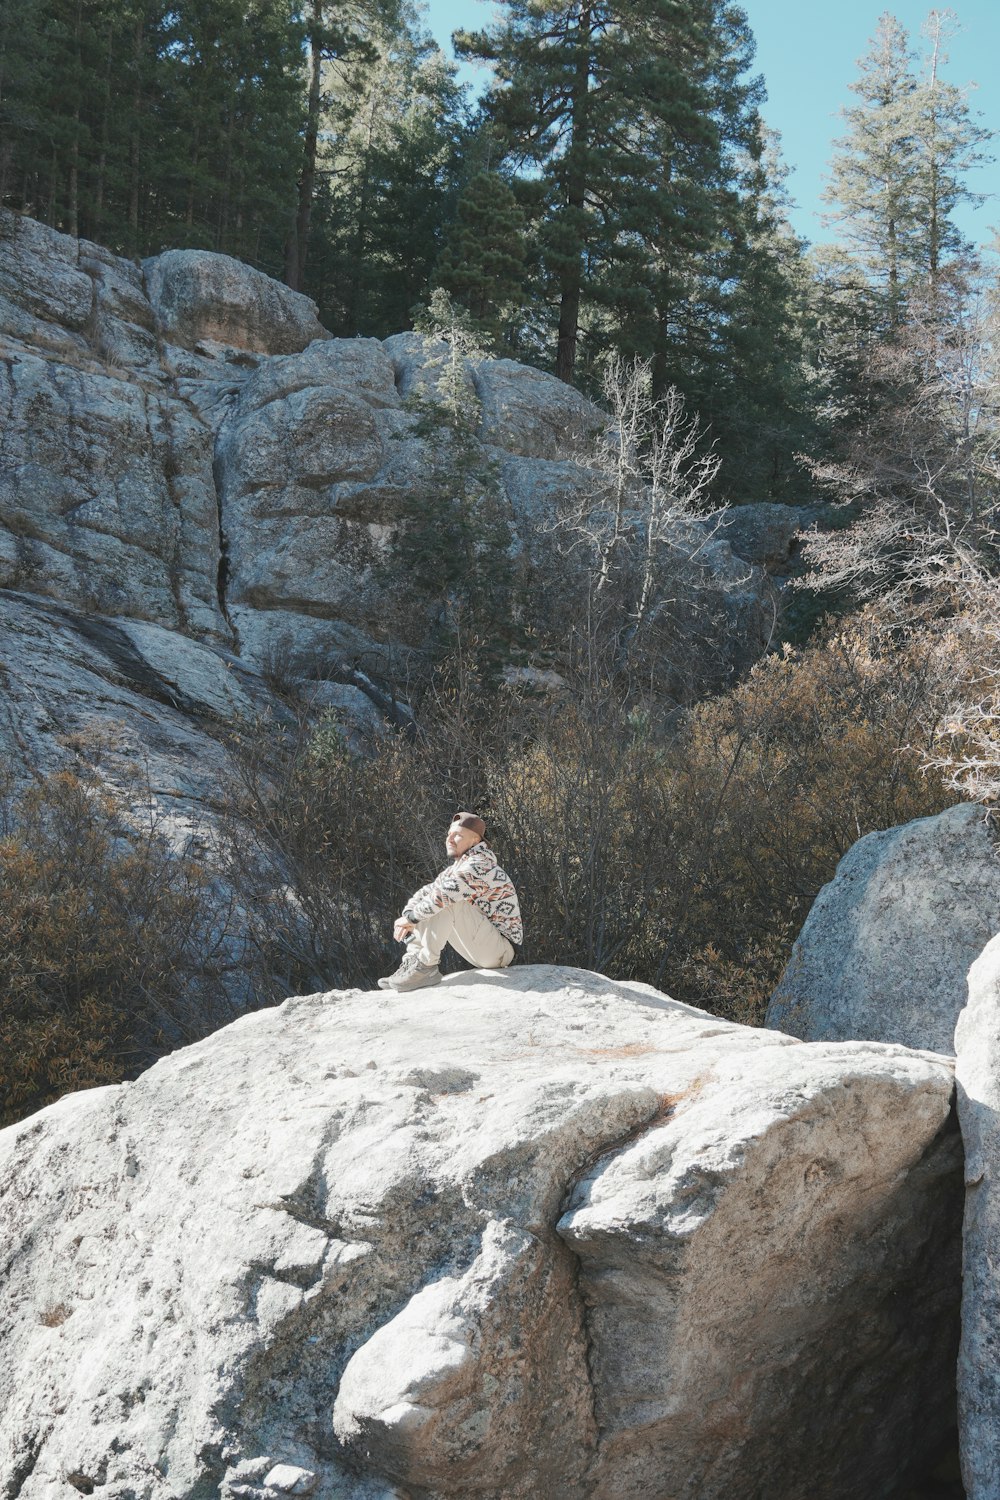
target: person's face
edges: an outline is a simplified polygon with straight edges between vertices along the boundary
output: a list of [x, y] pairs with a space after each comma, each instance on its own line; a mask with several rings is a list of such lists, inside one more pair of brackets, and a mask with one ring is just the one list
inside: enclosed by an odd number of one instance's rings
[[446, 838], [446, 846], [448, 854], [453, 858], [457, 858], [479, 841], [479, 836], [475, 831], [459, 825], [453, 825], [449, 828]]

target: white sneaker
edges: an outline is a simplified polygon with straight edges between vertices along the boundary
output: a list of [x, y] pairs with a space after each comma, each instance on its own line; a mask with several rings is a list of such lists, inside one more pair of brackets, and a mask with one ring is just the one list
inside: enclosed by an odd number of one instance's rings
[[435, 985], [441, 982], [442, 977], [438, 965], [428, 966], [421, 964], [414, 952], [407, 952], [397, 970], [392, 975], [379, 979], [378, 986], [383, 989], [391, 989], [398, 992], [414, 990]]

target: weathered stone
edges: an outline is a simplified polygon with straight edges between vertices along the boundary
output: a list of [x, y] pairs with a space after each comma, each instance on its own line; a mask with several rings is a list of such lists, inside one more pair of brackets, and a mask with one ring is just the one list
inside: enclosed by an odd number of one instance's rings
[[[444, 342], [409, 332], [385, 340], [327, 338], [311, 303], [247, 266], [208, 252], [170, 251], [139, 266], [93, 243], [71, 239], [28, 219], [2, 213], [0, 230], [0, 586], [117, 620], [118, 639], [151, 664], [165, 696], [193, 716], [243, 710], [224, 651], [271, 676], [320, 679], [361, 669], [371, 676], [397, 676], [401, 660], [423, 645], [439, 605], [408, 588], [399, 528], [447, 483], [447, 427], [428, 434], [407, 396], [437, 397], [452, 355]], [[559, 380], [507, 361], [461, 360], [459, 369], [471, 412], [482, 402], [482, 441], [471, 462], [500, 470], [499, 503], [510, 526], [523, 583], [558, 616], [567, 569], [552, 539], [556, 521], [587, 498], [598, 506], [606, 483], [579, 461], [604, 417]], [[761, 578], [696, 528], [675, 540], [698, 547], [705, 585], [697, 600], [706, 628], [692, 636], [692, 660], [726, 636], [720, 671], [754, 658], [761, 646]], [[211, 648], [201, 658], [181, 644], [182, 635]], [[133, 631], [129, 620], [160, 628]]]
[[265, 1484], [282, 1494], [299, 1495], [311, 1495], [316, 1488], [317, 1477], [312, 1471], [291, 1464], [277, 1464], [266, 1475]]
[[798, 538], [800, 533], [815, 524], [822, 508], [814, 506], [796, 506], [773, 503], [755, 503], [729, 507], [706, 518], [710, 524], [719, 524], [721, 537], [739, 558], [763, 566], [770, 575], [783, 576], [791, 570], [798, 552]]
[[963, 1479], [968, 1500], [996, 1500], [1000, 1493], [1000, 1323], [1000, 1283], [997, 1276], [996, 1253], [1000, 1225], [1000, 939], [994, 936], [973, 964], [968, 974], [968, 1002], [959, 1016], [955, 1034], [958, 1110], [965, 1150], [965, 1210], [962, 1305], [962, 1335], [958, 1369], [959, 1424]]
[[359, 667], [382, 678], [392, 670], [393, 652], [391, 643], [375, 641], [367, 631], [343, 620], [322, 618], [288, 609], [247, 607], [235, 604], [228, 611], [239, 642], [241, 658], [259, 667], [269, 681], [287, 680], [296, 691], [301, 679], [321, 680], [345, 666]]
[[509, 666], [503, 669], [502, 680], [506, 687], [532, 694], [543, 696], [559, 695], [567, 690], [568, 685], [566, 679], [555, 671], [529, 666]]
[[567, 459], [592, 450], [595, 440], [607, 426], [608, 416], [571, 386], [553, 376], [510, 360], [483, 361], [476, 369], [476, 388], [482, 405], [481, 436], [483, 441], [521, 456], [551, 460]]
[[148, 301], [139, 267], [110, 253], [101, 246], [80, 241], [80, 265], [93, 281], [94, 305], [90, 337], [97, 354], [111, 364], [121, 368], [136, 366], [159, 371], [160, 352], [153, 311]]
[[[415, 398], [433, 403], [441, 399], [441, 381], [446, 374], [453, 375], [453, 363], [451, 347], [445, 340], [428, 335], [409, 331], [390, 336], [384, 342], [384, 347], [393, 362], [398, 395], [405, 399]], [[459, 387], [472, 405], [476, 399], [476, 384], [474, 376], [474, 362], [463, 357], [456, 361]]]
[[314, 302], [251, 267], [228, 256], [212, 252], [193, 250], [169, 250], [142, 263], [147, 293], [167, 341], [192, 349], [201, 339], [264, 354], [286, 354], [305, 348], [312, 340], [325, 337]]
[[869, 1039], [891, 1041], [951, 1054], [956, 1020], [965, 1002], [965, 976], [971, 963], [1000, 924], [1000, 861], [994, 836], [982, 807], [961, 803], [940, 814], [863, 837], [842, 858], [833, 880], [819, 892], [767, 1011], [767, 1026], [809, 1040]]
[[401, 414], [391, 361], [376, 340], [330, 340], [291, 358], [270, 361], [244, 383], [218, 434], [217, 461], [227, 559], [227, 593], [233, 619], [242, 622], [248, 609], [276, 617], [240, 627], [242, 648], [260, 659], [286, 637], [301, 669], [318, 652], [359, 655], [372, 665], [370, 631], [386, 611], [376, 570], [383, 557], [386, 524], [396, 520], [423, 449], [395, 439], [394, 419]]
[[577, 515], [589, 505], [598, 506], [607, 491], [607, 480], [594, 470], [572, 461], [512, 456], [496, 448], [492, 454], [499, 462], [504, 489], [510, 500], [516, 522], [520, 531], [529, 533], [538, 528], [549, 533], [559, 520]]
[[959, 1166], [947, 1060], [880, 1045], [810, 1045], [725, 1023], [650, 991], [573, 969], [520, 968], [452, 977], [419, 997], [352, 992], [304, 997], [250, 1016], [159, 1063], [135, 1083], [70, 1096], [0, 1136], [0, 1228], [10, 1259], [0, 1294], [0, 1467], [18, 1475], [19, 1500], [48, 1500], [70, 1472], [97, 1478], [108, 1500], [189, 1500], [209, 1492], [269, 1498], [274, 1465], [311, 1471], [319, 1494], [353, 1500], [391, 1493], [490, 1500], [678, 1500], [853, 1500], [886, 1496], [939, 1437], [953, 1390]]
[[92, 313], [94, 294], [92, 278], [80, 267], [78, 242], [29, 218], [0, 210], [0, 326], [18, 338], [40, 333], [44, 336], [44, 325], [54, 325], [59, 329], [80, 334], [86, 329]]
[[201, 634], [224, 637], [229, 633], [217, 597], [219, 554], [217, 503], [212, 475], [212, 435], [184, 404], [123, 377], [53, 361], [24, 349], [0, 367], [0, 417], [5, 433], [0, 465], [0, 525], [8, 535], [0, 559], [0, 586], [48, 594], [103, 613], [136, 615]]
[[189, 713], [208, 713], [225, 722], [252, 718], [259, 708], [260, 693], [256, 702], [243, 684], [237, 658], [179, 634], [147, 622], [125, 619], [112, 622], [159, 680], [165, 692], [175, 691], [178, 705]]
[[50, 601], [0, 592], [0, 665], [4, 692], [0, 698], [0, 758], [20, 781], [75, 765], [76, 750], [102, 742], [101, 758], [109, 781], [123, 786], [134, 778], [151, 792], [179, 847], [203, 838], [229, 768], [225, 748], [213, 733], [212, 717], [259, 715], [272, 700], [262, 683], [227, 654], [158, 628], [80, 613]]
[[336, 725], [345, 742], [354, 753], [366, 753], [388, 732], [386, 722], [379, 708], [361, 688], [353, 684], [326, 681], [310, 685], [306, 691], [307, 700], [315, 713], [327, 716], [327, 721]]

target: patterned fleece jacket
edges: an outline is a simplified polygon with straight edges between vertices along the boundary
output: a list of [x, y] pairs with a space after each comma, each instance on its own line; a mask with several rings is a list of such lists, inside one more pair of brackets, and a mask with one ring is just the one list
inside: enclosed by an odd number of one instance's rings
[[402, 915], [406, 920], [416, 921], [430, 917], [449, 905], [470, 901], [512, 944], [519, 945], [523, 940], [523, 929], [518, 899], [512, 881], [499, 865], [495, 854], [485, 841], [480, 841], [460, 856], [431, 882], [418, 890], [404, 907]]

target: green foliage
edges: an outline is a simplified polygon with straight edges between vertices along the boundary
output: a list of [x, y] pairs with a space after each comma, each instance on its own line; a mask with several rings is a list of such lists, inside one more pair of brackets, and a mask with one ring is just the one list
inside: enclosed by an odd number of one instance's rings
[[437, 279], [469, 312], [479, 335], [492, 347], [499, 350], [510, 337], [515, 323], [515, 307], [523, 297], [526, 269], [525, 217], [509, 184], [496, 173], [480, 173], [471, 180], [458, 201], [456, 217], [449, 230], [436, 272]]
[[70, 234], [90, 237], [130, 254], [149, 254], [171, 245], [187, 245], [225, 250], [280, 273], [282, 241], [293, 203], [295, 154], [301, 95], [299, 72], [302, 32], [293, 0], [187, 0], [172, 6], [161, 0], [35, 0], [28, 26], [4, 23], [0, 36], [6, 108], [14, 126], [5, 136], [3, 177], [7, 202]]
[[462, 134], [461, 93], [455, 79], [456, 69], [412, 20], [403, 29], [373, 31], [373, 54], [329, 66], [315, 216], [315, 239], [305, 288], [318, 301], [324, 321], [335, 333], [351, 336], [361, 333], [383, 337], [408, 327], [411, 307], [428, 293], [431, 274], [440, 251], [442, 225], [451, 218], [456, 195]]
[[477, 643], [482, 662], [500, 663], [506, 658], [513, 640], [514, 538], [498, 465], [478, 442], [480, 407], [471, 372], [480, 355], [468, 312], [453, 305], [444, 289], [436, 289], [425, 312], [416, 319], [417, 327], [439, 341], [440, 356], [425, 366], [427, 389], [408, 398], [414, 434], [423, 439], [423, 468], [418, 482], [406, 488], [383, 574], [403, 602], [400, 609], [409, 616], [412, 640], [414, 612], [426, 621], [426, 645], [435, 660], [448, 651], [460, 635]]
[[91, 775], [61, 772], [19, 795], [7, 788], [0, 796], [0, 1064], [0, 1123], [7, 1124], [72, 1090], [129, 1078], [170, 1047], [199, 1038], [233, 1015], [220, 982], [227, 967], [246, 958], [233, 944], [230, 911], [210, 877], [189, 859], [174, 856], [154, 820], [130, 811]]
[[990, 137], [970, 112], [966, 91], [944, 81], [945, 47], [951, 20], [947, 12], [933, 10], [924, 31], [927, 50], [919, 70], [905, 29], [887, 12], [881, 16], [869, 51], [861, 60], [858, 80], [850, 86], [860, 101], [844, 113], [849, 132], [838, 144], [826, 197], [836, 208], [831, 217], [840, 224], [855, 263], [880, 292], [882, 320], [893, 328], [904, 319], [907, 290], [926, 276], [936, 283], [949, 256], [966, 252], [970, 248], [950, 217], [962, 201], [982, 201], [969, 190], [964, 176], [970, 168], [989, 159], [981, 149]]

